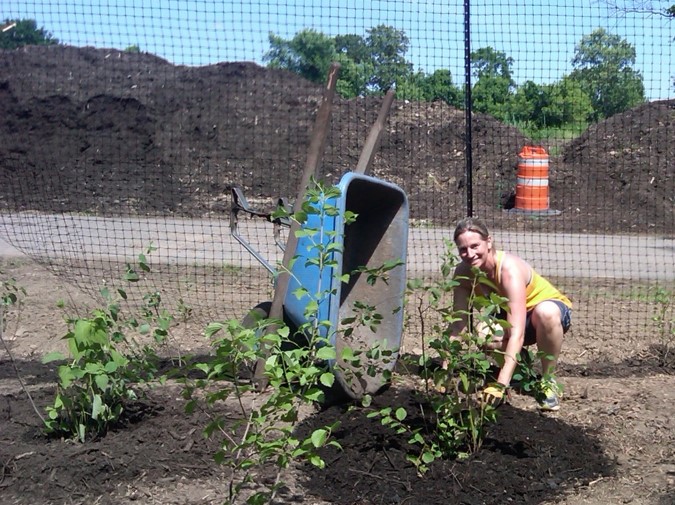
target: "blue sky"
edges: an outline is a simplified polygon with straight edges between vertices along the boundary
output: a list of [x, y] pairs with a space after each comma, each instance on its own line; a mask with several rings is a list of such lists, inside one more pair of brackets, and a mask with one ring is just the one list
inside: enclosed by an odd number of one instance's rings
[[[263, 55], [269, 47], [268, 38], [269, 31], [288, 39], [303, 28], [313, 28], [330, 36], [352, 33], [366, 36], [366, 30], [384, 23], [406, 32], [412, 45], [406, 56], [417, 68], [429, 73], [438, 68], [450, 68], [456, 83], [463, 81], [463, 2], [444, 0], [402, 0], [380, 1], [352, 0], [241, 0], [235, 1], [183, 0], [41, 0], [25, 1], [3, 0], [0, 14], [2, 18], [31, 18], [65, 44], [124, 49], [132, 44], [179, 65], [206, 65], [223, 61], [254, 61], [261, 64]], [[575, 47], [583, 36], [600, 27], [625, 39], [636, 47], [637, 57], [634, 67], [642, 73], [648, 99], [653, 100], [675, 97], [672, 81], [675, 74], [675, 21], [657, 15], [617, 13], [608, 9], [605, 2], [598, 0], [488, 0], [472, 3], [472, 49], [488, 46], [504, 52], [514, 60], [513, 73], [518, 84], [529, 79], [539, 83], [554, 82], [570, 70]], [[664, 8], [674, 3], [670, 0], [651, 2], [654, 8]], [[629, 5], [630, 1], [615, 1], [614, 4]]]

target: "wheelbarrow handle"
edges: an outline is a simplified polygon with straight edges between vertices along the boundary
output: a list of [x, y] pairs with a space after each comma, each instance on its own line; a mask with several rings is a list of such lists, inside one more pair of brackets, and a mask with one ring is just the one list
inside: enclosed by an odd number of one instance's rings
[[[284, 226], [290, 226], [290, 220], [287, 216], [277, 217], [273, 217], [273, 213], [261, 211], [251, 208], [240, 186], [234, 185], [231, 186], [232, 198], [232, 203], [231, 212], [234, 217], [241, 211], [248, 213], [250, 215], [263, 218], [272, 223]], [[284, 198], [278, 198], [277, 208], [283, 208], [286, 212], [288, 214], [292, 208]]]
[[256, 210], [252, 209], [247, 200], [242, 190], [239, 186], [234, 185], [231, 187], [232, 197], [232, 211], [236, 213], [240, 211], [243, 211], [251, 215], [266, 218], [267, 220], [271, 220], [271, 214], [269, 213]]

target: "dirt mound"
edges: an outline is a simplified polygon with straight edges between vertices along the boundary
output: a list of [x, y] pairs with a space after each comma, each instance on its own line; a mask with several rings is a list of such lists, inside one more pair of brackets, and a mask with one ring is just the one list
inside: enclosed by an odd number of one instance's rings
[[619, 223], [619, 228], [625, 231], [645, 232], [654, 229], [671, 231], [675, 217], [675, 172], [672, 166], [675, 147], [672, 141], [672, 133], [675, 128], [675, 100], [648, 103], [621, 114], [616, 115], [598, 124], [593, 125], [565, 149], [559, 180], [573, 187], [595, 187], [595, 207], [592, 200], [568, 202], [568, 208], [586, 204], [591, 214], [604, 216], [606, 208], [625, 210], [616, 213], [614, 217]]
[[[92, 212], [110, 215], [171, 213], [175, 215], [200, 216], [223, 212], [227, 204], [227, 185], [240, 184], [252, 198], [269, 199], [295, 196], [307, 149], [323, 88], [285, 71], [266, 69], [252, 63], [224, 63], [203, 67], [175, 66], [153, 55], [104, 49], [45, 46], [1, 52], [4, 64], [0, 70], [0, 105], [5, 113], [0, 123], [0, 209]], [[551, 206], [564, 211], [564, 218], [525, 222], [528, 227], [597, 231], [669, 230], [673, 221], [673, 179], [665, 164], [673, 155], [672, 130], [674, 101], [648, 104], [595, 125], [551, 160]], [[396, 100], [371, 173], [401, 185], [410, 198], [412, 218], [452, 221], [466, 212], [465, 113], [441, 103], [419, 103]], [[474, 212], [501, 226], [518, 227], [524, 218], [503, 211], [514, 193], [518, 151], [530, 141], [516, 129], [479, 113], [472, 118]], [[322, 164], [322, 175], [332, 182], [354, 167], [382, 102], [378, 97], [334, 101], [331, 130]]]

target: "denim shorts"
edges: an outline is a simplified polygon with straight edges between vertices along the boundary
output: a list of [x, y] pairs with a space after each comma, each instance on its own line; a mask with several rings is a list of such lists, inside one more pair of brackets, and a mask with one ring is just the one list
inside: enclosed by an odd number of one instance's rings
[[[561, 301], [553, 299], [554, 300], [547, 300], [554, 302], [559, 307], [561, 314], [561, 322], [563, 330], [563, 333], [566, 333], [570, 327], [571, 323], [571, 309]], [[528, 346], [536, 343], [536, 332], [531, 320], [532, 309], [527, 312], [526, 321], [524, 342], [523, 346]]]

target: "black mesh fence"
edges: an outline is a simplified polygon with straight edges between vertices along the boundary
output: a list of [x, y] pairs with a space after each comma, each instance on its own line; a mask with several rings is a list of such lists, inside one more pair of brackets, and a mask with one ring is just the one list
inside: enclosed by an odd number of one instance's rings
[[[341, 72], [320, 172], [323, 179], [334, 183], [356, 167], [389, 88], [397, 90], [369, 174], [402, 187], [410, 202], [408, 277], [434, 277], [456, 221], [470, 213], [485, 220], [499, 246], [523, 256], [572, 298], [577, 316], [573, 332], [587, 337], [610, 328], [618, 335], [639, 335], [655, 331], [653, 316], [662, 304], [656, 294], [673, 295], [675, 279], [675, 95], [674, 21], [667, 2], [463, 2], [432, 1], [342, 2], [260, 2], [170, 2], [165, 7], [76, 1], [4, 3], [0, 79], [0, 238], [86, 292], [97, 293], [102, 282], [115, 283], [138, 254], [153, 245], [145, 289], [162, 289], [175, 308], [205, 320], [242, 317], [251, 307], [272, 297], [274, 280], [258, 259], [231, 236], [232, 186], [238, 186], [252, 208], [270, 212], [281, 198], [295, 200], [331, 61], [341, 62]], [[282, 257], [272, 222], [241, 214], [237, 229], [260, 257], [274, 266]], [[39, 37], [25, 46], [25, 31]]]

